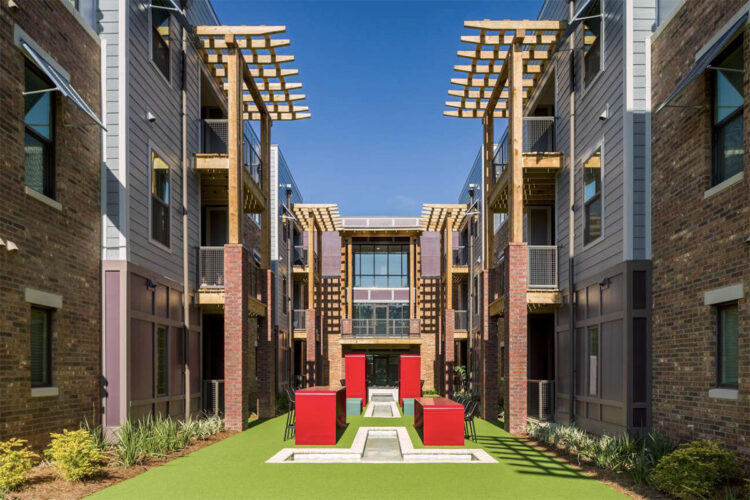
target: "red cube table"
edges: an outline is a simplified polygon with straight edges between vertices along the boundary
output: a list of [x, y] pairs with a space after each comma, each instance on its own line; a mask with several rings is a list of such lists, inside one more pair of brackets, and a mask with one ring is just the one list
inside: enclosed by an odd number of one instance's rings
[[442, 398], [415, 398], [414, 425], [417, 429], [422, 428], [424, 445], [439, 445], [443, 446], [450, 445], [457, 445], [462, 446], [464, 442], [464, 406], [450, 399]]
[[346, 396], [344, 387], [315, 386], [304, 389], [297, 390], [295, 394], [295, 445], [335, 445], [337, 438], [337, 427], [346, 427]]

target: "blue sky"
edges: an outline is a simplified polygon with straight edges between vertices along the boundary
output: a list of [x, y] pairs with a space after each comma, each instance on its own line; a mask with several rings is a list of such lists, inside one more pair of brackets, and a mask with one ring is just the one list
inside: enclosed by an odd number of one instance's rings
[[[278, 52], [296, 55], [296, 61], [286, 66], [298, 68], [301, 74], [288, 80], [301, 82], [313, 118], [304, 121], [274, 123], [271, 142], [279, 144], [307, 203], [338, 203], [343, 215], [419, 215], [422, 203], [454, 203], [478, 151], [482, 134], [480, 121], [442, 117], [454, 64], [462, 63], [455, 52], [462, 48], [458, 37], [469, 32], [462, 27], [465, 19], [536, 19], [543, 0], [452, 1], [396, 0], [366, 1], [212, 0], [222, 24], [250, 24], [285, 25], [292, 45]], [[498, 135], [505, 128], [504, 120], [497, 120]]]

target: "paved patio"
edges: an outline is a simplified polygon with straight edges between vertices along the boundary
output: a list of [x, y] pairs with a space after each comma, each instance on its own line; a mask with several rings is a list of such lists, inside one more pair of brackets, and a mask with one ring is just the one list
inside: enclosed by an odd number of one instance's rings
[[[509, 435], [498, 424], [477, 420], [478, 443], [466, 441], [466, 446], [472, 448], [481, 447], [497, 460], [497, 464], [266, 464], [266, 460], [283, 448], [293, 446], [293, 439], [283, 443], [284, 416], [262, 422], [256, 422], [246, 431], [100, 492], [92, 497], [97, 499], [148, 498], [194, 498], [198, 499], [243, 498], [426, 498], [435, 499], [500, 498], [549, 499], [554, 498], [589, 499], [625, 498], [621, 494], [601, 483], [567, 467], [558, 461], [528, 446]], [[412, 425], [412, 417], [384, 418], [348, 417], [348, 425], [336, 446], [349, 449], [360, 426], [405, 426], [415, 448], [424, 448]]]

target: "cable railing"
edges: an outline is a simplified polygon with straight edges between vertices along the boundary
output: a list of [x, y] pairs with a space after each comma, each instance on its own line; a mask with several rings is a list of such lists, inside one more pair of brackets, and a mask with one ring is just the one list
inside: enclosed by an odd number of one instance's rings
[[302, 309], [294, 309], [293, 312], [293, 330], [306, 330], [306, 310]]
[[[524, 117], [523, 122], [523, 152], [555, 152], [555, 136], [554, 117]], [[509, 140], [508, 129], [506, 131], [496, 148], [493, 160], [494, 180], [498, 180], [507, 167], [509, 159]]]
[[468, 310], [454, 310], [454, 330], [468, 330]]
[[[228, 123], [226, 119], [202, 119], [201, 152], [211, 154], [228, 154]], [[242, 150], [244, 167], [260, 187], [261, 181], [261, 170], [260, 141], [252, 128], [248, 122], [243, 122], [243, 146]]]
[[352, 319], [352, 336], [364, 338], [407, 338], [410, 334], [410, 323], [409, 319]]
[[558, 289], [558, 276], [557, 261], [558, 248], [554, 245], [540, 246], [528, 245], [528, 269], [527, 284], [528, 288], [554, 289]]
[[208, 247], [203, 246], [199, 248], [199, 288], [224, 288], [224, 246]]

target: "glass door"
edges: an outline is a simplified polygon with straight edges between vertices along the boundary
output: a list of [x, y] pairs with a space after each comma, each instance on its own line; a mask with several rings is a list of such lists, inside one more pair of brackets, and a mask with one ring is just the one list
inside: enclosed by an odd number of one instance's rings
[[388, 305], [377, 305], [374, 307], [375, 317], [375, 336], [382, 337], [386, 336], [388, 332]]

